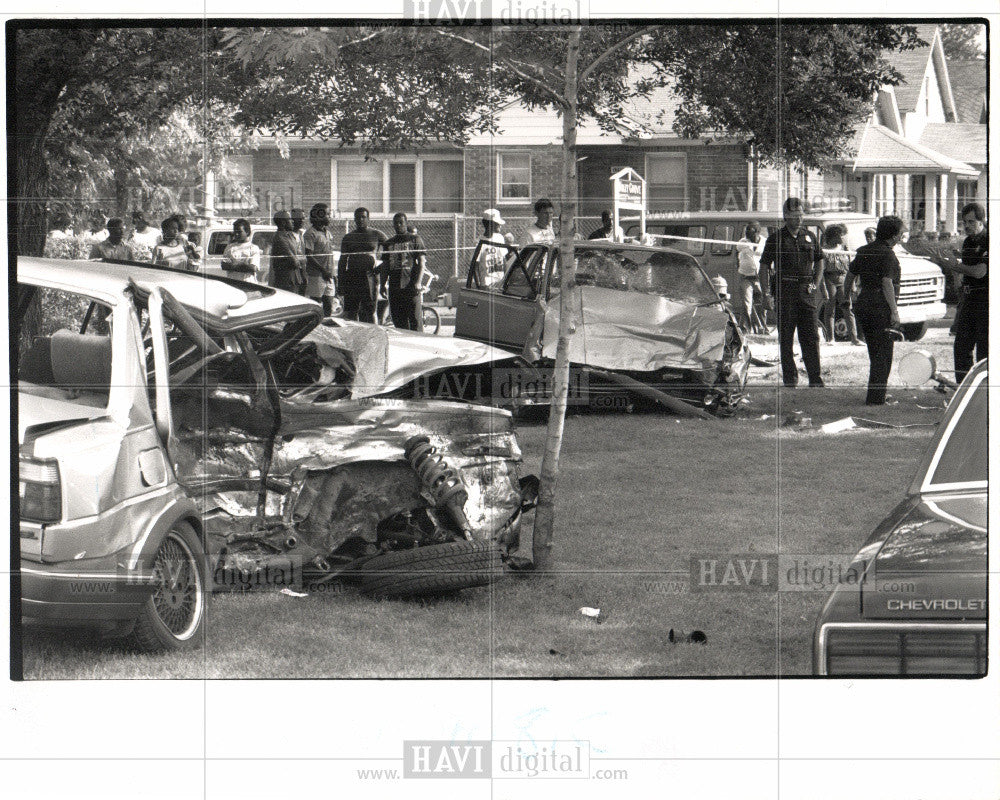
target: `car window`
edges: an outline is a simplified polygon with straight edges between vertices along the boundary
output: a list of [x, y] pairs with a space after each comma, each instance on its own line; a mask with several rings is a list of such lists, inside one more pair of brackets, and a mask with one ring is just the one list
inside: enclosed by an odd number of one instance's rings
[[232, 239], [233, 235], [232, 231], [218, 231], [211, 234], [208, 245], [208, 256], [222, 256]]
[[711, 255], [730, 255], [733, 251], [733, 245], [722, 243], [726, 241], [734, 241], [734, 226], [730, 224], [714, 226], [712, 237], [716, 241], [711, 246]]
[[576, 280], [577, 285], [591, 285], [603, 288], [660, 295], [680, 302], [691, 303], [704, 303], [719, 299], [695, 259], [682, 253], [660, 250], [651, 250], [635, 248], [607, 249], [578, 248], [575, 252], [577, 269]]
[[524, 299], [532, 299], [537, 296], [538, 290], [541, 256], [544, 251], [536, 248], [531, 248], [523, 251], [519, 254], [504, 283], [503, 294]]
[[928, 487], [960, 484], [985, 483], [987, 479], [987, 405], [988, 397], [986, 372], [977, 377], [978, 384], [972, 388], [946, 429], [930, 466], [929, 474], [925, 483]]
[[268, 231], [260, 231], [253, 234], [251, 241], [263, 251], [269, 250], [273, 240], [274, 232]]
[[68, 392], [66, 399], [103, 406], [110, 388], [111, 366], [111, 307], [84, 295], [46, 287], [38, 287], [18, 284], [18, 334], [19, 340], [17, 372], [20, 381], [52, 387]]
[[[675, 224], [662, 226], [662, 230], [653, 232], [667, 235], [697, 238], [706, 238], [706, 226], [700, 225]], [[667, 239], [661, 244], [698, 256], [705, 255], [705, 242], [687, 241], [675, 239]]]

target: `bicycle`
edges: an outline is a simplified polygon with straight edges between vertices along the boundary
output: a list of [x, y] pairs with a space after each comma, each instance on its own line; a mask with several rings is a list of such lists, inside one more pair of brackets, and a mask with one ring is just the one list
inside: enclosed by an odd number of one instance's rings
[[[423, 332], [435, 335], [440, 332], [441, 324], [440, 314], [435, 305], [425, 303], [421, 300]], [[434, 281], [438, 279], [437, 275], [425, 271], [418, 286], [421, 297], [427, 292]], [[382, 327], [389, 327], [393, 325], [391, 316], [387, 313]]]

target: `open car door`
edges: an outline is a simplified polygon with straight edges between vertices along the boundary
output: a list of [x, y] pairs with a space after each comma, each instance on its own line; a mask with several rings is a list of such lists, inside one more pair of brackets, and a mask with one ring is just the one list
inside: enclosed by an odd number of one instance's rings
[[[510, 246], [481, 241], [477, 247], [471, 263], [465, 287], [459, 290], [455, 336], [486, 342], [520, 352], [539, 310], [538, 299], [544, 291], [547, 248], [543, 246], [530, 246], [518, 251]], [[513, 253], [513, 261], [498, 282], [490, 285], [489, 274], [484, 270], [491, 257], [508, 260]]]

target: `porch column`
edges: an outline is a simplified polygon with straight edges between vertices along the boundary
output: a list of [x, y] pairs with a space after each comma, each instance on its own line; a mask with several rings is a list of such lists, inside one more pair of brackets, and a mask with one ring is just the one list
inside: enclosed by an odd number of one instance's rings
[[952, 179], [948, 174], [941, 174], [941, 191], [943, 219], [945, 224], [945, 231], [953, 235], [957, 230], [957, 181]]
[[894, 206], [898, 214], [904, 221], [909, 226], [912, 219], [911, 194], [911, 176], [908, 174], [900, 174], [895, 176], [896, 190], [895, 202]]
[[929, 174], [925, 176], [925, 195], [924, 199], [925, 205], [925, 232], [930, 233], [935, 233], [937, 229], [937, 223], [938, 219], [937, 210], [938, 188], [938, 176]]

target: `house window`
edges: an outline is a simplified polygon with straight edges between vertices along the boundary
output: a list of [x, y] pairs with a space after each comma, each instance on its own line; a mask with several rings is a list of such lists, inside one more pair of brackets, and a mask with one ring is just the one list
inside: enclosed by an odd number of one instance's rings
[[415, 213], [417, 209], [416, 200], [416, 163], [389, 163], [389, 204], [391, 213], [402, 212], [410, 212]]
[[349, 215], [358, 207], [367, 207], [371, 213], [381, 213], [383, 202], [382, 164], [377, 161], [337, 161], [337, 189], [336, 210]]
[[686, 155], [682, 153], [663, 153], [661, 154], [647, 154], [646, 161], [647, 199], [649, 211], [681, 211], [685, 209], [687, 172], [686, 165]]
[[463, 165], [461, 160], [423, 160], [422, 165], [422, 213], [460, 213], [462, 209], [463, 185]]
[[977, 200], [977, 189], [978, 185], [977, 181], [961, 180], [960, 178], [957, 182], [957, 205], [959, 213], [964, 206]]
[[373, 216], [398, 212], [415, 213], [459, 213], [463, 203], [462, 164], [460, 159], [419, 159], [406, 161], [378, 161], [338, 160], [333, 162], [332, 182], [336, 211], [350, 215], [359, 206], [367, 207]]
[[876, 216], [883, 216], [892, 214], [894, 211], [894, 176], [890, 174], [880, 174], [875, 176], [874, 181], [874, 203], [875, 207], [874, 212]]
[[498, 157], [498, 173], [499, 177], [498, 186], [498, 200], [510, 202], [530, 202], [531, 192], [531, 170], [530, 153], [500, 153]]

